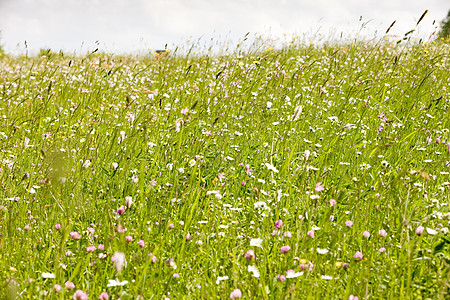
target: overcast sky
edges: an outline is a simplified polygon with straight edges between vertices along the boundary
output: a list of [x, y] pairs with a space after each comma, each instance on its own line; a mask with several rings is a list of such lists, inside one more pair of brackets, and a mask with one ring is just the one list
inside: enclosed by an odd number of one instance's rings
[[76, 0], [0, 0], [0, 19], [1, 43], [9, 53], [24, 52], [24, 41], [28, 42], [28, 50], [35, 51], [41, 48], [61, 49], [81, 53], [97, 47], [96, 40], [101, 50], [108, 52], [134, 52], [149, 49], [162, 49], [166, 43], [171, 48], [175, 45], [183, 45], [190, 38], [207, 42], [212, 38], [217, 42], [242, 39], [246, 32], [250, 32], [250, 37], [259, 34], [269, 34], [274, 38], [283, 38], [284, 34], [297, 34], [313, 39], [317, 32], [323, 36], [339, 36], [340, 32], [356, 34], [364, 23], [370, 21], [359, 34], [368, 37], [373, 36], [374, 32], [384, 33], [393, 21], [397, 21], [390, 33], [402, 35], [414, 27], [422, 13], [428, 8], [428, 13], [421, 23], [418, 31], [421, 37], [428, 38], [440, 21], [445, 18], [450, 7], [450, 0], [281, 0], [275, 1], [263, 0]]

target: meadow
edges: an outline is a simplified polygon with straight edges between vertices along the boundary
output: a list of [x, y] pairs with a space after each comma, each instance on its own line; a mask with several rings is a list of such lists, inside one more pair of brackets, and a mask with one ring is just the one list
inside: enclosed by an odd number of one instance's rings
[[379, 40], [316, 44], [301, 43], [294, 39], [284, 47], [275, 49], [268, 45], [221, 54], [204, 54], [167, 52], [137, 56], [91, 53], [79, 56], [48, 52], [32, 57], [0, 57], [0, 299], [415, 299], [448, 299], [450, 295], [450, 177], [450, 49], [448, 41]]

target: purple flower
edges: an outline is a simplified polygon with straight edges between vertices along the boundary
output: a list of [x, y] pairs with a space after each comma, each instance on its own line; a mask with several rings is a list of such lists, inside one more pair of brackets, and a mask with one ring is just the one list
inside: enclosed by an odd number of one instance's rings
[[109, 297], [108, 293], [104, 292], [99, 295], [99, 300], [108, 300], [109, 298]]
[[242, 292], [238, 289], [236, 289], [232, 291], [230, 295], [230, 299], [235, 299], [243, 297], [242, 296]]
[[245, 255], [246, 259], [249, 261], [253, 259], [255, 259], [255, 254], [253, 250], [248, 250]]
[[317, 193], [323, 190], [324, 190], [324, 186], [321, 182], [317, 182], [319, 183], [316, 183], [314, 191]]
[[424, 231], [424, 227], [422, 226], [418, 226], [420, 227], [417, 227], [416, 231], [415, 231], [417, 235], [421, 235]]
[[284, 245], [286, 246], [282, 246], [280, 249], [281, 253], [286, 253], [291, 250], [291, 247], [288, 245]]
[[358, 251], [353, 255], [353, 258], [360, 261], [361, 259], [362, 261], [363, 256], [362, 252]]
[[275, 227], [278, 229], [280, 229], [281, 228], [283, 224], [282, 220], [277, 220], [275, 223]]

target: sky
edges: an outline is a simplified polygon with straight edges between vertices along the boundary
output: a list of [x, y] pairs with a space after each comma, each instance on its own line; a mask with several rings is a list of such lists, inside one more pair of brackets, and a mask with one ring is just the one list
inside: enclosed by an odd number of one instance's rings
[[427, 40], [450, 9], [450, 0], [272, 0], [76, 0], [0, 0], [0, 43], [8, 53], [16, 54], [48, 48], [76, 53], [84, 53], [96, 48], [104, 52], [125, 53], [141, 53], [150, 50], [164, 49], [166, 43], [169, 49], [178, 46], [186, 47], [192, 43], [222, 47], [227, 42], [232, 43], [242, 40], [248, 31], [251, 38], [262, 34], [265, 39], [277, 42], [286, 40], [293, 35], [298, 35], [305, 41], [321, 40], [339, 37], [341, 32], [348, 37], [360, 36], [366, 38], [383, 35], [391, 23], [397, 20], [389, 34], [401, 36], [408, 31], [415, 28], [416, 23], [425, 10], [429, 10], [414, 34]]

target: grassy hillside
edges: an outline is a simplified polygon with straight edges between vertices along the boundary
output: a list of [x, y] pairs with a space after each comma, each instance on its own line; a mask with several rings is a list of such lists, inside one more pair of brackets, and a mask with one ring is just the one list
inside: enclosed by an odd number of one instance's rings
[[223, 299], [228, 298], [265, 299], [381, 299], [420, 298], [443, 299], [449, 297], [450, 239], [449, 231], [450, 173], [450, 48], [446, 43], [419, 44], [355, 42], [343, 45], [292, 45], [281, 50], [266, 49], [215, 56], [159, 54], [146, 57], [125, 57], [102, 54], [73, 57], [49, 53], [36, 57], [3, 57], [0, 61], [0, 296], [21, 299], [119, 299]]

